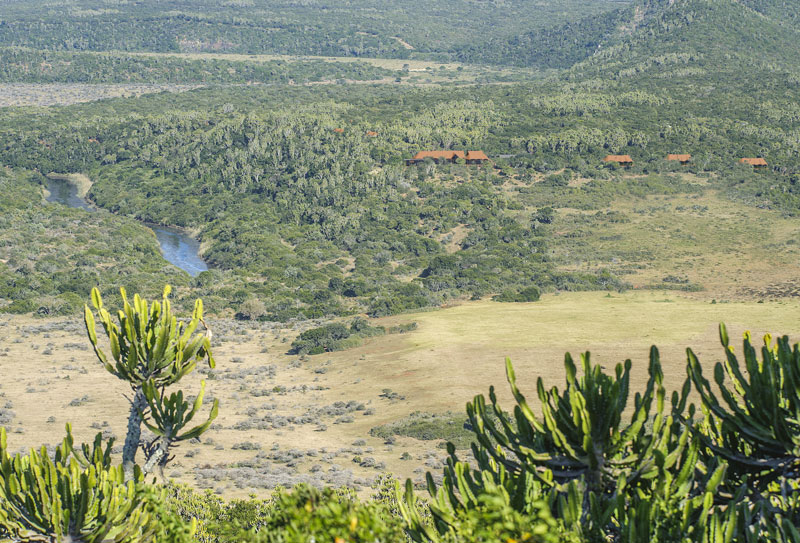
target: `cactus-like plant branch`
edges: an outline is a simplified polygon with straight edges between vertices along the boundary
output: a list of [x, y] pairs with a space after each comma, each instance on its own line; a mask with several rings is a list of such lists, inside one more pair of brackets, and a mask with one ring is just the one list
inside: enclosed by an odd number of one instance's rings
[[154, 381], [150, 380], [143, 384], [143, 391], [149, 406], [149, 416], [142, 415], [144, 425], [157, 436], [156, 440], [150, 445], [143, 470], [145, 474], [151, 473], [156, 466], [164, 466], [168, 457], [169, 450], [175, 443], [197, 437], [206, 431], [218, 414], [219, 401], [215, 398], [208, 418], [201, 424], [181, 433], [184, 428], [189, 424], [202, 406], [205, 390], [205, 380], [201, 384], [201, 390], [191, 406], [188, 401], [184, 400], [182, 390], [167, 397], [164, 388], [160, 389], [156, 386]]
[[717, 395], [704, 375], [698, 359], [691, 349], [687, 349], [687, 380], [691, 380], [700, 396], [706, 418], [696, 434], [707, 448], [709, 456], [719, 456], [730, 462], [729, 485], [734, 490], [744, 484], [754, 494], [763, 494], [780, 481], [792, 481], [795, 487], [800, 486], [800, 345], [791, 346], [786, 335], [774, 341], [771, 335], [764, 336], [760, 359], [749, 332], [743, 334], [743, 368], [731, 345], [725, 324], [721, 324], [719, 330], [720, 340], [725, 351], [725, 362], [715, 364], [714, 373]]
[[67, 435], [51, 459], [44, 447], [39, 451], [32, 450], [26, 455], [9, 456], [5, 429], [0, 427], [0, 533], [4, 532], [15, 541], [79, 542], [92, 543], [104, 541], [129, 542], [152, 541], [158, 528], [159, 520], [152, 507], [145, 488], [137, 481], [124, 482], [123, 470], [110, 464], [110, 450], [113, 440], [104, 446], [99, 434], [92, 446], [82, 445], [79, 453], [73, 446], [71, 427], [67, 425]]
[[[507, 378], [516, 402], [513, 421], [508, 420], [498, 403], [494, 389], [490, 387], [491, 412], [494, 416], [490, 417], [483, 396], [478, 396], [466, 408], [479, 444], [498, 463], [513, 471], [528, 470], [546, 484], [559, 484], [582, 478], [589, 491], [598, 495], [615, 493], [622, 476], [628, 486], [646, 479], [656, 470], [655, 459], [656, 451], [664, 456], [668, 464], [674, 463], [686, 442], [676, 438], [673, 416], [665, 413], [663, 379], [658, 351], [654, 346], [650, 353], [649, 378], [644, 393], [636, 394], [630, 421], [625, 425], [621, 419], [628, 406], [631, 363], [617, 364], [614, 377], [604, 374], [600, 366], [591, 364], [589, 352], [582, 355], [583, 376], [577, 377], [577, 367], [568, 353], [565, 358], [567, 386], [562, 394], [554, 387], [547, 391], [540, 377], [537, 387], [542, 413], [541, 419], [537, 418], [516, 383], [516, 376], [510, 361], [506, 360]], [[682, 405], [673, 398], [674, 408]]]

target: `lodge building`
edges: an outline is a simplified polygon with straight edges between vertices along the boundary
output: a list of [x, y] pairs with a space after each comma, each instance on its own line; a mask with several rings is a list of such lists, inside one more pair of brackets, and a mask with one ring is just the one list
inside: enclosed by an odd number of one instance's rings
[[614, 162], [618, 164], [627, 168], [633, 165], [633, 159], [628, 155], [608, 155], [602, 160], [605, 162]]
[[748, 164], [756, 169], [764, 168], [768, 165], [764, 158], [758, 157], [756, 158], [742, 158], [738, 161], [743, 164]]
[[688, 165], [693, 157], [689, 154], [667, 154], [667, 161], [675, 161], [680, 162], [681, 165]]
[[482, 151], [458, 151], [449, 150], [445, 151], [420, 151], [412, 158], [405, 161], [407, 166], [414, 165], [423, 162], [428, 158], [432, 159], [437, 164], [455, 163], [459, 159], [464, 159], [466, 164], [473, 165], [480, 165], [490, 160], [488, 156]]

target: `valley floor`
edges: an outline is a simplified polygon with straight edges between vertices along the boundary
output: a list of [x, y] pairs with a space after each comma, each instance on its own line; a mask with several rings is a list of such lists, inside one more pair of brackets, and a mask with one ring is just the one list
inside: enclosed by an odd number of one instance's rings
[[[521, 387], [535, 406], [536, 381], [541, 375], [546, 385], [563, 387], [563, 354], [568, 350], [575, 356], [586, 349], [610, 371], [614, 364], [631, 357], [634, 370], [633, 390], [638, 390], [646, 373], [648, 350], [653, 343], [660, 348], [667, 390], [679, 389], [685, 377], [686, 347], [692, 347], [709, 372], [721, 355], [717, 332], [718, 322], [725, 321], [733, 338], [750, 329], [757, 338], [767, 331], [800, 338], [800, 305], [793, 300], [712, 303], [710, 296], [702, 299], [665, 291], [631, 291], [623, 293], [567, 293], [544, 296], [539, 303], [513, 304], [479, 301], [433, 311], [379, 319], [380, 324], [419, 323], [416, 331], [370, 339], [361, 348], [302, 358], [285, 354], [291, 341], [304, 327], [282, 328], [266, 323], [249, 325], [226, 320], [215, 323], [217, 369], [204, 376], [196, 372], [183, 388], [188, 392], [196, 391], [200, 377], [207, 378], [207, 395], [221, 399], [220, 415], [201, 443], [184, 443], [179, 449], [165, 476], [232, 496], [265, 495], [270, 487], [308, 481], [362, 488], [383, 472], [420, 481], [427, 470], [435, 472], [444, 452], [437, 443], [399, 436], [393, 445], [369, 434], [370, 428], [400, 420], [415, 411], [463, 413], [465, 403], [494, 384], [504, 406], [512, 407], [504, 375], [504, 357], [512, 358]], [[88, 440], [98, 431], [116, 435], [121, 445], [128, 406], [125, 385], [105, 372], [93, 356], [79, 319], [40, 319], [0, 316], [0, 362], [3, 368], [0, 403], [15, 413], [8, 437], [11, 449], [57, 443], [67, 422], [72, 422], [77, 439]]]

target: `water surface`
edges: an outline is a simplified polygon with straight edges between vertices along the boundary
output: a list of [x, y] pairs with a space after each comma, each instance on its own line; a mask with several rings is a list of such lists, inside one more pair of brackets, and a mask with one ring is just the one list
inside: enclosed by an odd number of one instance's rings
[[48, 178], [47, 185], [47, 189], [49, 193], [46, 199], [49, 202], [62, 204], [70, 207], [83, 209], [92, 212], [98, 210], [85, 199], [79, 195], [79, 190], [77, 186], [65, 179], [55, 178]]
[[[193, 277], [204, 271], [208, 270], [208, 266], [199, 255], [200, 243], [181, 229], [142, 223], [154, 232], [165, 260], [185, 271]], [[46, 198], [47, 202], [58, 203], [71, 207], [83, 209], [90, 212], [94, 212], [98, 209], [80, 195], [78, 187], [66, 179], [54, 178], [48, 178], [47, 190], [49, 194]]]
[[155, 233], [161, 249], [162, 254], [167, 261], [184, 270], [193, 277], [204, 271], [208, 270], [208, 266], [199, 255], [200, 245], [199, 241], [189, 236], [181, 230], [169, 227], [147, 224]]

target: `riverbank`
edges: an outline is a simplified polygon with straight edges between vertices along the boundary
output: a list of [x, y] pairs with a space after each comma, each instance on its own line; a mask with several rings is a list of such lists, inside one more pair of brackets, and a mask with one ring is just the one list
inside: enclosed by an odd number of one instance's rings
[[[151, 230], [157, 241], [164, 259], [194, 277], [204, 271], [208, 270], [208, 266], [201, 256], [201, 242], [196, 238], [197, 232], [179, 228], [138, 221]], [[92, 185], [92, 181], [87, 175], [78, 173], [62, 174], [53, 172], [46, 175], [50, 182], [44, 190], [44, 197], [46, 201], [83, 209], [92, 212], [99, 210], [87, 197]]]
[[[76, 189], [75, 195], [80, 198], [85, 200], [92, 185], [93, 184], [90, 178], [84, 174], [78, 173], [62, 174], [51, 172], [45, 176], [49, 179], [57, 181], [65, 181], [73, 185]], [[88, 204], [93, 205], [87, 201]]]

